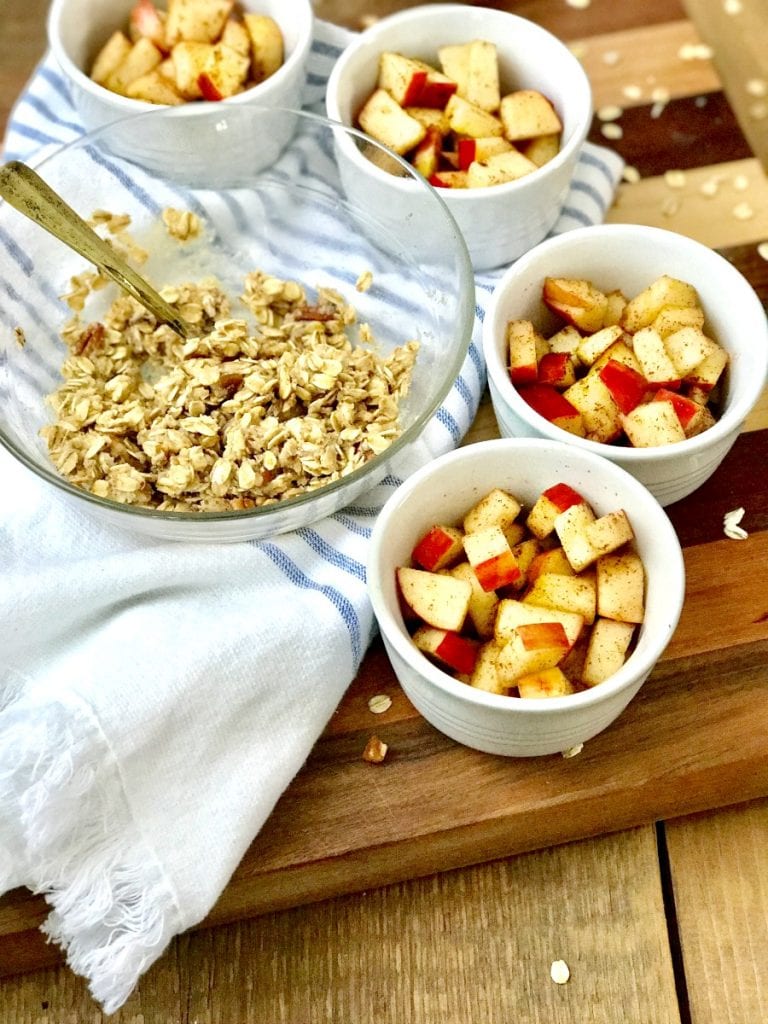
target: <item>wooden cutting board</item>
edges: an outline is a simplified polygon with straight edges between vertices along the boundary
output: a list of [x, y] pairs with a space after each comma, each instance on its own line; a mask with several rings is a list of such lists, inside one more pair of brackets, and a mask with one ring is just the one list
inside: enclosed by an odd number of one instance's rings
[[[686, 605], [675, 638], [639, 695], [617, 722], [572, 758], [502, 759], [463, 748], [438, 733], [421, 718], [400, 691], [380, 643], [374, 643], [359, 674], [305, 764], [246, 855], [205, 924], [223, 922], [699, 810], [727, 805], [768, 793], [768, 398], [764, 398], [718, 473], [695, 494], [667, 509], [683, 544], [687, 574]], [[622, 103], [622, 138], [609, 142], [641, 173], [640, 183], [622, 186], [607, 219], [660, 224], [717, 246], [748, 277], [765, 303], [768, 298], [768, 263], [758, 254], [757, 243], [768, 236], [768, 188], [759, 162], [719, 84], [716, 68], [707, 60], [680, 61], [680, 48], [701, 41], [689, 21], [657, 22], [587, 39], [581, 54], [594, 85], [596, 106]], [[60, 955], [35, 930], [47, 913], [43, 900], [20, 890], [0, 899], [0, 976], [54, 962]], [[723, 514], [743, 505], [749, 539], [734, 542], [723, 535]], [[374, 732], [390, 746], [385, 763], [375, 767], [360, 759], [365, 743]], [[496, 434], [490, 406], [484, 405], [468, 441]], [[378, 716], [369, 711], [368, 699], [378, 693], [392, 697], [391, 708]], [[653, 107], [652, 84], [661, 82], [669, 94], [660, 113]], [[686, 170], [686, 184], [672, 189], [663, 173], [670, 168]], [[754, 213], [747, 221], [733, 216], [735, 205], [748, 201]], [[625, 86], [640, 82], [642, 95], [628, 104]], [[591, 140], [606, 143], [601, 120], [596, 118]], [[717, 179], [716, 195], [704, 195], [702, 183]]]

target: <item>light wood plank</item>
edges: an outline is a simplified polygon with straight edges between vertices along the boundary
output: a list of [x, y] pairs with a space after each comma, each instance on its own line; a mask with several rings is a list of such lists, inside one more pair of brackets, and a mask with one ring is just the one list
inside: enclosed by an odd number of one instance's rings
[[594, 105], [597, 111], [605, 105], [634, 106], [655, 103], [655, 90], [663, 89], [672, 99], [693, 96], [720, 89], [720, 81], [711, 61], [707, 59], [685, 59], [680, 55], [684, 48], [702, 44], [695, 26], [689, 21], [682, 20], [577, 40], [569, 45], [582, 62], [592, 85]]
[[[768, 238], [768, 182], [757, 159], [749, 159], [686, 170], [682, 187], [672, 187], [664, 176], [651, 177], [632, 184], [621, 185], [606, 218], [609, 223], [632, 222], [665, 228], [696, 239], [709, 246], [718, 248], [762, 242]], [[742, 208], [747, 213], [747, 206], [751, 214], [743, 218], [738, 214]], [[713, 195], [707, 193], [711, 183], [715, 191]]]
[[738, 13], [729, 14], [726, 3], [709, 0], [684, 0], [684, 6], [704, 41], [712, 47], [714, 54], [713, 60], [732, 107], [754, 153], [768, 172], [768, 95], [754, 96], [749, 89], [750, 82], [757, 81], [768, 85], [768, 56], [765, 45], [766, 31], [766, 9], [764, 3], [745, 0], [739, 5]]
[[[647, 827], [620, 835], [402, 884], [308, 908], [271, 915], [239, 925], [194, 934], [181, 939], [182, 990], [189, 993], [189, 1018], [203, 1024], [228, 1024], [233, 1021], [262, 1021], [279, 1024], [326, 1020], [386, 1024], [463, 1024], [482, 1021], [486, 1024], [573, 1024], [589, 1008], [589, 1024], [673, 1024], [679, 1021], [661, 896], [653, 828]], [[548, 973], [554, 959], [565, 959], [572, 976], [566, 986], [555, 986]]]
[[716, 1021], [731, 1024], [757, 1024], [768, 1019], [768, 919], [765, 912], [768, 905], [768, 801], [762, 801], [692, 818], [679, 819], [667, 824], [667, 838], [692, 1024], [711, 1024]]

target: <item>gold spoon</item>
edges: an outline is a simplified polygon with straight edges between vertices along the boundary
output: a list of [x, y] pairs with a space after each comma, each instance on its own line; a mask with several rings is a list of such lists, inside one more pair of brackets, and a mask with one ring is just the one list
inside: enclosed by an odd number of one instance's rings
[[90, 262], [136, 299], [160, 321], [166, 323], [183, 338], [194, 336], [196, 332], [151, 286], [118, 255], [109, 243], [103, 239], [30, 167], [19, 161], [11, 161], [0, 167], [0, 196], [16, 209]]

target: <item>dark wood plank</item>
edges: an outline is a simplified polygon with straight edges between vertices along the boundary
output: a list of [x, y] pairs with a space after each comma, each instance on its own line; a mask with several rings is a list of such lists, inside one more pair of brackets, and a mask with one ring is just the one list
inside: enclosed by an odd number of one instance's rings
[[749, 158], [752, 152], [726, 97], [720, 91], [700, 96], [674, 99], [665, 104], [656, 117], [652, 117], [653, 105], [627, 106], [616, 123], [623, 129], [623, 137], [608, 142], [602, 132], [602, 122], [595, 118], [589, 134], [590, 141], [609, 146], [617, 152], [644, 177], [660, 175], [671, 169], [683, 170]]

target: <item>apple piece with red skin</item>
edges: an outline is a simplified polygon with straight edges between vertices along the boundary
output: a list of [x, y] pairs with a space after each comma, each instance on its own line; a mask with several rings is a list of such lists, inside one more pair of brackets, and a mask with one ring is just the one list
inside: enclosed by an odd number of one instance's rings
[[416, 647], [424, 653], [433, 656], [453, 671], [464, 674], [471, 674], [475, 667], [480, 645], [479, 641], [456, 632], [436, 628], [429, 626], [422, 626], [417, 629], [412, 638]]
[[558, 427], [578, 436], [585, 436], [586, 429], [581, 412], [559, 391], [550, 385], [538, 383], [518, 387], [518, 392], [520, 396], [533, 410]]
[[408, 57], [396, 52], [386, 51], [380, 55], [377, 88], [386, 90], [401, 107], [416, 106], [443, 109], [452, 95], [456, 92], [457, 84], [430, 65], [420, 60]]
[[520, 568], [502, 529], [498, 526], [493, 526], [464, 536], [463, 544], [467, 559], [473, 569], [482, 588], [487, 592], [515, 583], [521, 575]]
[[581, 415], [586, 437], [597, 442], [610, 443], [620, 437], [622, 428], [620, 409], [613, 399], [611, 392], [593, 368], [563, 393], [563, 397], [578, 410]]
[[577, 642], [583, 631], [584, 621], [581, 615], [556, 609], [548, 609], [525, 603], [516, 598], [504, 598], [499, 601], [494, 629], [494, 637], [501, 645], [509, 640], [518, 626], [534, 623], [559, 622], [564, 628], [570, 648]]
[[607, 308], [607, 297], [589, 281], [581, 279], [546, 277], [542, 289], [542, 297], [544, 304], [564, 320], [586, 333], [594, 333], [602, 328]]
[[528, 674], [517, 679], [516, 684], [520, 699], [543, 699], [555, 697], [568, 696], [576, 692], [575, 688], [563, 671], [558, 665], [551, 668]]
[[198, 77], [198, 85], [204, 99], [210, 101], [220, 101], [236, 94], [241, 90], [247, 78], [251, 62], [248, 57], [225, 45], [218, 43], [213, 46], [205, 66]]
[[660, 388], [655, 393], [653, 401], [669, 401], [677, 416], [684, 431], [686, 431], [691, 420], [700, 413], [702, 406], [691, 399], [677, 392], [664, 388]]
[[420, 143], [425, 136], [427, 129], [417, 120], [409, 115], [405, 111], [385, 89], [377, 89], [369, 96], [358, 115], [358, 124], [362, 130], [400, 155], [407, 153]]
[[482, 138], [458, 138], [456, 148], [459, 169], [467, 170], [474, 161], [485, 161], [492, 156], [513, 150], [511, 144], [499, 135]]
[[163, 52], [168, 52], [169, 48], [166, 39], [164, 22], [152, 0], [137, 0], [129, 15], [129, 33], [133, 42], [142, 37], [146, 37]]
[[546, 341], [529, 319], [513, 319], [508, 322], [506, 332], [510, 379], [517, 386], [536, 382], [538, 378], [538, 360], [549, 351]]
[[560, 390], [571, 386], [576, 381], [575, 365], [573, 357], [569, 352], [547, 352], [539, 358], [537, 379], [539, 383], [550, 385]]
[[538, 496], [531, 509], [526, 520], [526, 525], [530, 532], [536, 537], [543, 540], [551, 534], [555, 528], [555, 521], [560, 514], [573, 505], [585, 503], [583, 496], [569, 485], [561, 482], [546, 489]]
[[429, 183], [434, 187], [441, 188], [468, 188], [467, 172], [459, 170], [441, 170], [432, 175], [429, 179]]
[[411, 160], [413, 167], [428, 180], [437, 172], [440, 162], [443, 140], [443, 134], [434, 126], [426, 128], [426, 134], [414, 151]]
[[698, 388], [704, 391], [711, 391], [719, 380], [729, 361], [728, 353], [718, 344], [708, 355], [687, 374], [685, 380], [687, 385]]
[[569, 640], [562, 623], [554, 620], [544, 622], [521, 624], [515, 627], [508, 641], [500, 651], [497, 657], [497, 670], [502, 681], [508, 686], [512, 686], [519, 677], [527, 674], [556, 666], [568, 652], [570, 648]]
[[412, 560], [422, 568], [428, 571], [435, 572], [448, 567], [455, 563], [463, 553], [463, 533], [455, 527], [437, 524], [430, 528], [419, 540], [414, 547], [412, 553]]
[[676, 443], [685, 439], [685, 433], [671, 402], [667, 401], [652, 402], [638, 406], [631, 412], [622, 417], [623, 428], [631, 445], [635, 447], [653, 447]]
[[648, 390], [648, 385], [645, 378], [631, 367], [614, 359], [610, 359], [599, 371], [600, 377], [611, 393], [614, 401], [622, 413], [626, 414], [644, 401]]
[[471, 596], [471, 585], [466, 581], [450, 576], [405, 566], [396, 569], [396, 580], [403, 599], [413, 612], [426, 624], [438, 628], [459, 632], [464, 624]]

